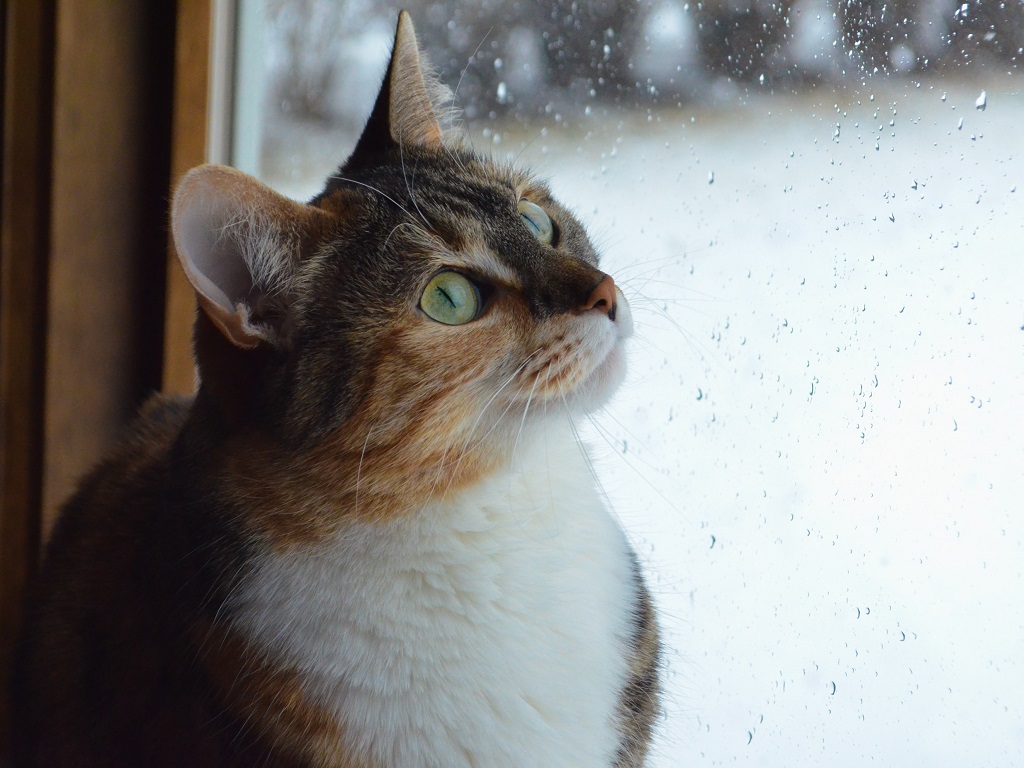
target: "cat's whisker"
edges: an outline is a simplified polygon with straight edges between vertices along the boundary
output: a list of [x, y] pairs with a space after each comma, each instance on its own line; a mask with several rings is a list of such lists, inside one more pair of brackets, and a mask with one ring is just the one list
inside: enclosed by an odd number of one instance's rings
[[354, 503], [355, 511], [357, 517], [360, 509], [360, 485], [362, 474], [362, 470], [366, 452], [375, 424], [371, 424], [367, 430], [367, 434], [361, 450], [359, 462], [357, 467], [357, 471], [355, 487], [355, 499]]
[[475, 57], [493, 30], [493, 26], [492, 25], [484, 35], [477, 46], [467, 60], [466, 66], [463, 68], [452, 95], [453, 101], [457, 99], [459, 90], [465, 76]]
[[413, 171], [413, 182], [411, 185], [409, 179], [405, 161], [405, 154], [401, 143], [399, 149], [402, 177], [406, 187], [406, 190], [413, 205], [428, 231], [432, 229], [432, 226], [420, 208], [417, 201], [414, 189], [415, 181], [415, 168]]
[[521, 148], [514, 157], [513, 161], [509, 164], [514, 165], [519, 161], [522, 154], [534, 144], [539, 139], [547, 134], [547, 129], [545, 128], [537, 132], [535, 136], [526, 143]]
[[[468, 436], [470, 436], [474, 433], [487, 409], [498, 395], [511, 383], [515, 380], [515, 379], [536, 355], [542, 351], [542, 348], [538, 348], [525, 357], [521, 364], [514, 370], [490, 397], [475, 420], [469, 431]], [[489, 431], [484, 437], [491, 432]]]
[[404, 206], [382, 190], [369, 184], [347, 177], [336, 175], [331, 178], [337, 181], [354, 184], [370, 190], [380, 195], [389, 201], [406, 214], [410, 219], [415, 219], [412, 213]]
[[[720, 364], [720, 361], [712, 348], [702, 341], [693, 333], [679, 324], [665, 312], [655, 312], [656, 316], [668, 320], [669, 322], [680, 335], [693, 355], [695, 359], [703, 363], [712, 362]], [[644, 338], [641, 334], [638, 338]], [[647, 343], [652, 344], [648, 339]]]
[[[463, 439], [461, 449], [448, 482], [448, 488], [450, 488], [464, 460], [475, 445], [471, 445], [473, 436], [487, 411], [496, 398], [513, 382], [534, 356], [543, 350], [539, 348], [529, 354], [523, 361], [505, 380], [495, 391], [486, 402]], [[514, 404], [514, 399], [510, 401], [485, 434], [476, 441], [476, 445], [482, 444], [487, 438], [499, 425], [504, 416]], [[438, 468], [435, 484], [431, 490], [435, 490], [437, 481], [442, 477], [442, 473], [444, 456], [442, 456], [442, 467]], [[448, 448], [446, 448], [445, 455], [447, 454]]]
[[646, 259], [639, 261], [631, 261], [621, 267], [617, 271], [617, 276], [623, 276], [623, 280], [633, 276], [633, 271], [642, 267], [651, 267], [637, 274], [645, 274], [662, 270], [666, 264], [675, 262], [681, 258], [678, 254], [671, 253], [665, 256]]
[[[604, 439], [607, 444], [617, 455], [633, 472], [642, 481], [675, 512], [682, 515], [682, 511], [663, 493], [641, 472], [636, 467], [616, 445], [610, 432], [600, 425], [598, 421], [588, 414], [587, 418], [600, 436]], [[645, 462], [652, 470], [658, 469], [650, 465]]]
[[[458, 93], [464, 78], [475, 57], [493, 30], [492, 26], [484, 35], [480, 42], [468, 58], [466, 65], [462, 70], [458, 81], [454, 90], [451, 94], [449, 114], [446, 116], [450, 124], [448, 129], [454, 132], [461, 113], [457, 106]], [[462, 158], [446, 142], [442, 142], [442, 148], [448, 156], [463, 172], [467, 170]], [[473, 146], [472, 137], [464, 134], [463, 138], [469, 140], [471, 150], [476, 151]]]
[[[523, 361], [506, 379], [491, 396], [480, 411], [467, 433], [464, 443], [465, 449], [469, 450], [471, 439], [488, 409], [493, 402], [516, 378], [528, 364], [532, 358], [543, 350], [539, 348], [529, 354]], [[502, 418], [514, 404], [514, 400], [508, 404], [488, 431], [476, 441], [477, 445], [481, 444], [494, 430]]]
[[586, 445], [583, 440], [564, 394], [562, 393], [561, 398], [566, 419], [574, 436], [574, 441], [585, 463], [599, 493], [609, 510], [614, 509], [609, 496], [593, 463], [593, 459], [586, 450]]
[[654, 295], [637, 290], [635, 286], [627, 283], [624, 288], [629, 290], [652, 303], [663, 304], [667, 304], [691, 310], [695, 313], [707, 315], [703, 311], [690, 306], [695, 304], [712, 303], [718, 303], [721, 301], [715, 297], [701, 298]]
[[[662, 305], [661, 301], [634, 290], [628, 290], [628, 296], [631, 307], [636, 311], [649, 310], [656, 316], [668, 321], [683, 337], [689, 340], [694, 340], [695, 336], [691, 331], [680, 324]], [[703, 311], [691, 308], [693, 312], [707, 316]]]
[[419, 229], [413, 222], [405, 221], [406, 222], [401, 222], [392, 228], [384, 242], [381, 250], [386, 250], [389, 241], [396, 231], [403, 227], [412, 227], [417, 230]]
[[[529, 393], [519, 425], [511, 454], [511, 461], [509, 465], [510, 470], [514, 466], [520, 440], [525, 428], [525, 424], [537, 385], [540, 380], [540, 377], [535, 377]], [[550, 377], [551, 371], [550, 365], [544, 369], [544, 385], [546, 386]], [[510, 487], [514, 475], [510, 472], [508, 476]], [[510, 498], [512, 492], [511, 487], [509, 489]]]
[[[514, 463], [517, 452], [520, 439], [525, 427], [526, 420], [535, 392], [539, 378], [535, 377], [528, 396], [526, 402], [520, 422], [511, 456]], [[550, 367], [545, 368], [545, 385], [550, 375]]]

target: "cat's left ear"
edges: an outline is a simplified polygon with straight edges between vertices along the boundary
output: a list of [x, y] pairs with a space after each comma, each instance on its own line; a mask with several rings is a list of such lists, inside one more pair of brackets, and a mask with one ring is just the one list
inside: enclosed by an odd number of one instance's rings
[[387, 72], [372, 113], [354, 152], [353, 157], [371, 153], [384, 147], [388, 143], [437, 149], [460, 138], [461, 134], [457, 128], [450, 90], [437, 79], [419, 48], [411, 17], [405, 10], [399, 16], [392, 53]]
[[200, 308], [227, 339], [239, 348], [251, 349], [265, 342], [277, 347], [287, 342], [286, 334], [294, 285], [303, 246], [324, 223], [325, 213], [319, 209], [290, 200], [250, 176], [226, 166], [205, 165], [192, 169], [179, 184], [172, 203], [172, 233], [180, 262], [196, 293]]

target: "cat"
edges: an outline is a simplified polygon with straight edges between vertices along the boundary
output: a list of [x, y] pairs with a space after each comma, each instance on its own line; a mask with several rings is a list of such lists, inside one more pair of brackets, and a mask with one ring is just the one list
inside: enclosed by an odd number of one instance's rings
[[201, 382], [193, 399], [156, 396], [144, 406], [123, 442], [82, 484], [61, 512], [31, 599], [15, 672], [17, 766], [339, 766], [344, 768], [494, 766], [642, 766], [660, 706], [660, 644], [653, 604], [627, 538], [603, 504], [571, 420], [604, 404], [622, 379], [632, 320], [626, 298], [604, 272], [581, 224], [531, 175], [472, 153], [449, 109], [450, 96], [422, 60], [410, 18], [402, 12], [380, 94], [353, 154], [308, 204], [294, 202], [230, 167], [200, 166], [183, 177], [172, 200], [174, 244], [199, 302], [193, 344]]

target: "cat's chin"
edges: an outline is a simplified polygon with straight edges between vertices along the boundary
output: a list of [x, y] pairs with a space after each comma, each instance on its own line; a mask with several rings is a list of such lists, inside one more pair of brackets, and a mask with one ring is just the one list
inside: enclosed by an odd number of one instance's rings
[[604, 359], [580, 385], [568, 400], [572, 409], [580, 413], [588, 413], [598, 409], [608, 402], [623, 382], [626, 372], [626, 356], [624, 340], [618, 340]]
[[594, 411], [607, 403], [622, 384], [626, 374], [626, 341], [633, 333], [633, 324], [630, 307], [622, 293], [616, 288], [618, 314], [614, 328], [615, 340], [604, 358], [578, 387], [571, 397], [571, 405], [580, 412], [585, 413]]

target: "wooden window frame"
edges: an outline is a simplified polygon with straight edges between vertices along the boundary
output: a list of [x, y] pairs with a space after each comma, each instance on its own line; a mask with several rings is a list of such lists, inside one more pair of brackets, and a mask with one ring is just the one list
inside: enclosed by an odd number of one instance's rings
[[107, 451], [141, 402], [155, 389], [188, 394], [194, 387], [190, 341], [195, 302], [176, 262], [167, 234], [167, 208], [174, 184], [187, 169], [208, 159], [210, 143], [211, 49], [214, 14], [232, 14], [234, 0], [181, 0], [161, 4], [143, 0], [7, 0], [0, 8], [0, 43], [3, 63], [2, 180], [0, 248], [0, 584], [0, 765], [9, 750], [7, 682], [28, 584], [39, 562], [40, 547], [61, 505], [79, 477]]

